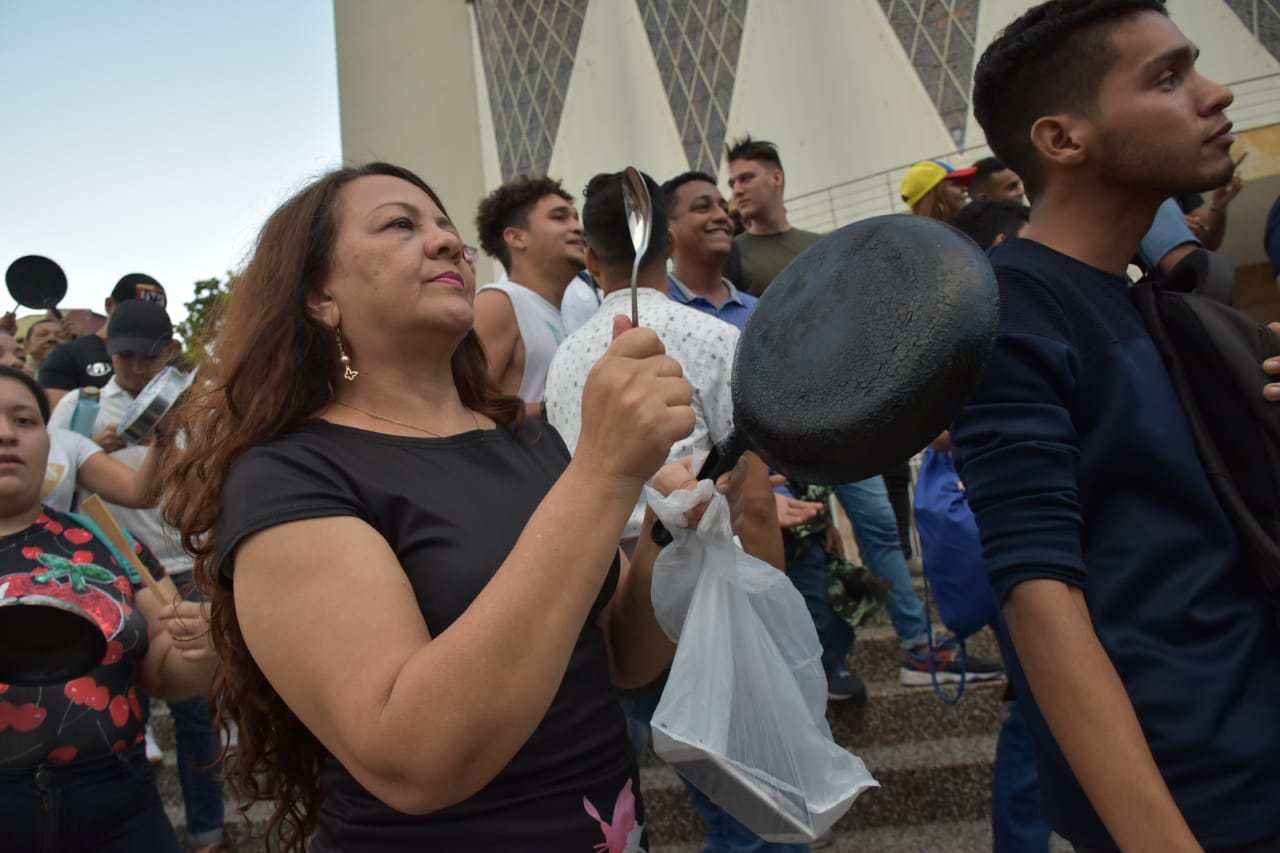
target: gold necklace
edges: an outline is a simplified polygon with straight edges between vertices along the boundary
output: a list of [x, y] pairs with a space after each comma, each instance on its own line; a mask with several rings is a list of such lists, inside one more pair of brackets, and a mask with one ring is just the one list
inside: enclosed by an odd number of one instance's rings
[[[450, 437], [436, 432], [432, 430], [392, 418], [380, 415], [365, 409], [333, 399], [333, 403], [361, 413], [372, 418], [394, 424], [428, 434], [434, 437], [443, 438]], [[474, 411], [468, 409], [477, 431], [481, 429], [480, 423]]]

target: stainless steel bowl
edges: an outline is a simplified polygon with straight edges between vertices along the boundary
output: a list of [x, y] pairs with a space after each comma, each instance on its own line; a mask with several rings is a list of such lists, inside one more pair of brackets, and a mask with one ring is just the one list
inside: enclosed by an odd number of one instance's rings
[[172, 367], [166, 367], [148, 383], [127, 408], [117, 428], [118, 434], [135, 443], [143, 441], [168, 412], [192, 382], [195, 373], [186, 374]]

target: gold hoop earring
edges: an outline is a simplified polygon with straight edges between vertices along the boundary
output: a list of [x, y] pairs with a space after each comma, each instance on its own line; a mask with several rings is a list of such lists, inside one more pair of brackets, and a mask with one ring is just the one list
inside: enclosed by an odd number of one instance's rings
[[339, 328], [335, 327], [335, 335], [337, 346], [339, 353], [339, 361], [343, 368], [343, 378], [348, 381], [354, 381], [359, 375], [359, 371], [351, 368], [351, 359], [346, 353], [343, 344], [343, 340]]

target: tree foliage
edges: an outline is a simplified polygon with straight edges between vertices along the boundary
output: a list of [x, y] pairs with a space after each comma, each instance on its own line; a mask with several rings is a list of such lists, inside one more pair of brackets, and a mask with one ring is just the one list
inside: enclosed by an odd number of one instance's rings
[[185, 304], [187, 316], [175, 329], [183, 344], [187, 360], [194, 368], [204, 359], [216, 334], [217, 324], [235, 278], [234, 273], [228, 272], [225, 280], [215, 277], [195, 282], [193, 299]]

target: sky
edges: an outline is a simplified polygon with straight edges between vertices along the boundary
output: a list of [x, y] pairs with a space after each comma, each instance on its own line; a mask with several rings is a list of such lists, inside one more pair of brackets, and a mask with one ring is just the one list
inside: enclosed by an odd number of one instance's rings
[[[129, 272], [146, 272], [165, 285], [174, 324], [184, 317], [197, 280], [220, 276], [242, 266], [267, 215], [309, 178], [341, 163], [332, 1], [323, 0], [0, 0], [0, 267], [31, 253], [56, 260], [69, 279], [62, 306], [98, 309], [118, 279]], [[0, 314], [15, 307], [7, 292], [0, 294]]]

